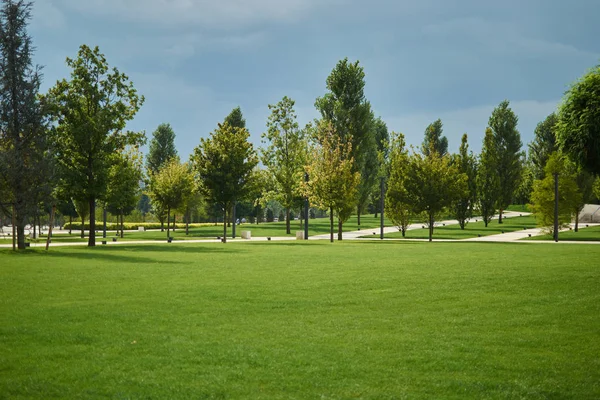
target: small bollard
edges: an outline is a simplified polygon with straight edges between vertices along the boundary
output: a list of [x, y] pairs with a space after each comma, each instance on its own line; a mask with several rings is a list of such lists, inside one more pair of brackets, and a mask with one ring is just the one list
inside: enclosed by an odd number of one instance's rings
[[533, 235], [529, 234], [528, 233], [528, 237], [531, 237]]
[[271, 237], [267, 237], [267, 240], [270, 241], [271, 241]]
[[444, 226], [445, 226], [445, 223], [441, 224]]
[[113, 237], [112, 240], [113, 242], [117, 242], [117, 237]]
[[167, 239], [168, 243], [171, 243], [173, 239], [173, 237], [170, 237]]
[[105, 240], [104, 240], [100, 243], [103, 245], [107, 245], [107, 241]]

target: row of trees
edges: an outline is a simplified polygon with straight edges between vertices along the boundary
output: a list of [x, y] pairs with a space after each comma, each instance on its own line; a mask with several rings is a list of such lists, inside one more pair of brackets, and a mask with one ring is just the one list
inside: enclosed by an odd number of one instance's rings
[[145, 102], [126, 75], [111, 67], [98, 49], [82, 45], [75, 59], [66, 58], [72, 76], [60, 81], [45, 94], [39, 95], [40, 69], [31, 63], [32, 45], [26, 29], [33, 5], [24, 1], [3, 0], [0, 12], [0, 183], [3, 213], [15, 216], [19, 248], [25, 247], [24, 225], [55, 205], [64, 215], [89, 217], [89, 246], [95, 246], [96, 210], [98, 204], [123, 219], [135, 206], [141, 192], [145, 208], [151, 203], [156, 217], [170, 229], [171, 212], [183, 213], [187, 222], [193, 210], [201, 206], [223, 216], [224, 235], [239, 203], [248, 203], [255, 209], [275, 201], [285, 208], [286, 230], [289, 234], [291, 210], [299, 208], [305, 197], [318, 208], [329, 211], [332, 242], [336, 217], [339, 241], [344, 223], [355, 212], [359, 217], [379, 202], [379, 180], [387, 181], [386, 210], [396, 225], [404, 232], [410, 219], [422, 218], [432, 230], [442, 212], [455, 215], [463, 229], [476, 211], [487, 224], [496, 213], [501, 223], [504, 209], [516, 198], [532, 202], [538, 214], [549, 171], [577, 178], [578, 206], [585, 200], [583, 185], [593, 181], [593, 175], [599, 173], [599, 103], [600, 69], [592, 70], [569, 90], [558, 113], [539, 125], [527, 158], [517, 128], [518, 119], [505, 100], [491, 113], [479, 157], [469, 151], [467, 134], [463, 135], [459, 153], [450, 155], [441, 119], [427, 127], [421, 149], [408, 149], [402, 134], [389, 135], [386, 124], [374, 114], [364, 94], [365, 74], [358, 61], [340, 60], [326, 80], [327, 93], [315, 101], [320, 118], [300, 128], [294, 109], [294, 101], [286, 96], [271, 109], [261, 150], [255, 150], [239, 106], [206, 138], [202, 138], [187, 162], [182, 163], [176, 152], [172, 127], [163, 123], [154, 133], [145, 165], [139, 147], [146, 141], [144, 132], [130, 132], [125, 127]]

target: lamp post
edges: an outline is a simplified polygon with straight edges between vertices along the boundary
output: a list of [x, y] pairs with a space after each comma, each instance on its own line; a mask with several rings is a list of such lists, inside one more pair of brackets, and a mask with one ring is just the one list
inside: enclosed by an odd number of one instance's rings
[[[305, 199], [304, 210], [304, 219], [305, 217], [304, 226], [304, 239], [308, 241], [308, 229], [309, 209], [309, 204], [308, 195]], [[305, 172], [305, 181], [307, 184], [309, 180], [309, 176], [307, 172]]]
[[380, 239], [383, 240], [384, 236], [384, 198], [385, 184], [384, 177], [381, 177], [380, 190], [381, 191], [380, 196], [380, 209], [381, 213], [380, 232]]
[[554, 241], [558, 243], [558, 226], [559, 228], [558, 219], [559, 194], [558, 183], [558, 175], [560, 175], [556, 172], [552, 175], [554, 175], [554, 192], [555, 197], [554, 208]]

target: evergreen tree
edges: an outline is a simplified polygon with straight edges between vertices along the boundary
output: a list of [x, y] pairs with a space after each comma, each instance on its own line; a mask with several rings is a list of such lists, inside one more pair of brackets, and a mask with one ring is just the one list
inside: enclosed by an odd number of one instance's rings
[[32, 3], [24, 1], [3, 0], [0, 10], [0, 187], [4, 190], [1, 207], [3, 213], [12, 215], [13, 209], [8, 203], [13, 203], [16, 224], [18, 249], [25, 249], [25, 226], [28, 219], [37, 213], [38, 204], [49, 195], [52, 185], [52, 169], [42, 109], [38, 97], [41, 80], [40, 67], [33, 65], [32, 58], [34, 47], [26, 29], [31, 17]]
[[225, 118], [224, 123], [226, 123], [233, 127], [242, 129], [247, 127], [246, 126], [246, 121], [243, 117], [243, 115], [240, 107], [238, 106], [231, 111], [229, 115]]

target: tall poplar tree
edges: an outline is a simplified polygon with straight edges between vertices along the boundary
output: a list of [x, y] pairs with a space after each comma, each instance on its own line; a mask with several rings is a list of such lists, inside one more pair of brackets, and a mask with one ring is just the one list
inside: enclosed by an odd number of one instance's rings
[[482, 149], [479, 158], [477, 177], [477, 187], [479, 212], [483, 220], [486, 228], [496, 212], [496, 207], [498, 195], [500, 188], [500, 184], [497, 172], [497, 153], [492, 130], [488, 127], [485, 133]]
[[371, 173], [373, 169], [373, 163], [377, 159], [372, 157], [376, 152], [377, 142], [375, 138], [376, 132], [373, 113], [370, 104], [366, 99], [364, 94], [365, 80], [365, 74], [363, 68], [359, 65], [359, 61], [352, 63], [346, 58], [338, 62], [327, 79], [326, 84], [328, 91], [324, 96], [316, 99], [315, 105], [324, 120], [331, 123], [335, 132], [339, 137], [342, 144], [351, 143], [351, 151], [348, 156], [353, 159], [352, 170], [359, 173], [361, 177], [354, 202], [358, 207], [358, 211], [362, 212], [377, 175]]
[[459, 171], [467, 176], [467, 190], [454, 204], [452, 208], [453, 213], [459, 223], [460, 227], [464, 230], [468, 221], [473, 215], [473, 211], [476, 204], [477, 196], [477, 167], [476, 160], [472, 152], [469, 152], [468, 137], [466, 133], [462, 137], [458, 155], [455, 155], [453, 161]]
[[544, 171], [546, 163], [551, 153], [555, 152], [558, 148], [556, 137], [558, 118], [556, 114], [552, 113], [536, 126], [534, 133], [534, 139], [529, 145], [529, 155], [532, 165], [533, 178], [539, 180], [544, 179]]
[[[149, 151], [146, 161], [146, 165], [149, 182], [149, 189], [153, 184], [153, 178], [167, 163], [173, 159], [178, 159], [178, 154], [174, 143], [175, 137], [175, 133], [170, 124], [163, 123], [159, 125], [153, 133], [153, 137], [150, 142]], [[164, 222], [167, 217], [167, 210], [163, 208], [162, 203], [154, 201], [152, 205], [155, 214], [161, 225], [161, 232], [164, 231]]]
[[489, 126], [492, 130], [496, 155], [497, 165], [496, 173], [499, 179], [499, 186], [500, 190], [497, 196], [497, 206], [499, 214], [499, 223], [502, 223], [502, 217], [504, 209], [510, 205], [513, 199], [514, 194], [519, 185], [522, 171], [521, 158], [522, 155], [521, 150], [522, 144], [519, 131], [517, 129], [518, 118], [509, 106], [509, 102], [505, 99], [493, 111], [489, 121]]

